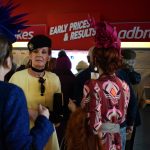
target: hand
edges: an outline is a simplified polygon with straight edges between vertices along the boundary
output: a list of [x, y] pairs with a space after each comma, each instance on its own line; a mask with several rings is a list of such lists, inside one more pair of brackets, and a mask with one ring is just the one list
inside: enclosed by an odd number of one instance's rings
[[69, 99], [68, 107], [71, 112], [75, 112], [77, 107], [73, 100]]
[[133, 131], [133, 126], [127, 126], [126, 132], [128, 133], [126, 134], [131, 134]]
[[127, 142], [129, 139], [130, 141], [132, 137], [133, 127], [133, 126], [127, 126], [126, 133], [126, 138]]
[[38, 111], [33, 109], [29, 109], [29, 114], [30, 120], [31, 120], [35, 121], [38, 115]]
[[50, 115], [50, 114], [48, 109], [40, 104], [38, 108], [38, 112], [39, 114], [45, 116], [48, 120]]

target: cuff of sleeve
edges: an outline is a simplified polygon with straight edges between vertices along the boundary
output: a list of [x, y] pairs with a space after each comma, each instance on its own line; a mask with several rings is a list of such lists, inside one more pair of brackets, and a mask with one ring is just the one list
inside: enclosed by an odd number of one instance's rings
[[36, 120], [35, 123], [36, 124], [40, 125], [46, 133], [51, 135], [52, 134], [54, 130], [54, 126], [53, 125], [45, 116], [41, 115], [39, 115]]

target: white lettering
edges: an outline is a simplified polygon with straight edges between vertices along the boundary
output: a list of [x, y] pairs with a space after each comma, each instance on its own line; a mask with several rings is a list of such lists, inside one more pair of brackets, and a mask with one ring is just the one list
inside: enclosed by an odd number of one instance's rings
[[125, 39], [126, 33], [128, 31], [124, 30], [121, 30], [118, 34], [118, 38], [121, 39]]
[[[147, 38], [146, 37], [150, 38], [150, 30], [145, 30], [143, 38]], [[149, 34], [148, 35], [148, 33], [149, 33]]]
[[144, 30], [140, 29], [140, 28], [138, 25], [137, 27], [133, 27], [133, 29], [129, 30], [120, 30], [118, 34], [118, 38], [123, 39], [143, 39], [150, 38], [150, 29]]
[[95, 35], [96, 33], [95, 29], [94, 28], [90, 28], [88, 29], [87, 29], [76, 31], [71, 32], [70, 39], [70, 40], [74, 40], [84, 38], [90, 37]]
[[129, 30], [126, 34], [126, 38], [129, 39], [133, 39], [133, 38], [135, 34], [136, 27], [134, 27], [133, 30]]
[[19, 34], [15, 35], [18, 41], [19, 40], [28, 40], [32, 38], [33, 37], [34, 31], [28, 31], [30, 32], [25, 31], [21, 31], [21, 33], [19, 30]]
[[30, 40], [33, 36], [34, 32], [32, 31], [30, 31], [29, 34], [29, 38]]
[[74, 22], [70, 23], [69, 30], [70, 31], [79, 30], [87, 28], [91, 27], [90, 26], [90, 22], [89, 24], [88, 20], [80, 20], [82, 21]]
[[49, 34], [50, 35], [52, 35], [66, 32], [67, 30], [68, 24], [62, 24], [64, 25], [53, 26], [55, 27], [50, 27]]
[[54, 33], [54, 27], [51, 27], [50, 30], [49, 35], [53, 35]]

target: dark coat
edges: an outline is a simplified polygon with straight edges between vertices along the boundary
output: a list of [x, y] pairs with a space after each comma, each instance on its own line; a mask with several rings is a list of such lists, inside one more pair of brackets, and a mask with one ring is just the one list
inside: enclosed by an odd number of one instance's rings
[[138, 103], [137, 96], [136, 96], [134, 91], [132, 87], [132, 85], [139, 84], [139, 83], [141, 80], [141, 75], [133, 70], [131, 72], [130, 69], [126, 68], [125, 69], [121, 69], [117, 72], [117, 76], [121, 79], [125, 81], [129, 86], [130, 90], [130, 99], [128, 108], [127, 117], [127, 125], [132, 125], [134, 121], [135, 126], [137, 126], [141, 124], [141, 121], [139, 112], [138, 107]]
[[56, 68], [55, 72], [58, 76], [60, 80], [61, 84], [61, 90], [63, 94], [63, 99], [64, 103], [63, 110], [63, 119], [59, 127], [56, 128], [59, 144], [61, 145], [61, 149], [63, 149], [64, 144], [62, 144], [62, 141], [64, 137], [67, 124], [68, 118], [69, 120], [70, 112], [68, 108], [69, 98], [73, 99], [73, 93], [74, 89], [73, 91], [75, 80], [75, 76], [71, 71], [70, 69], [66, 67], [67, 68]]
[[64, 106], [64, 110], [63, 108], [64, 114], [64, 119], [68, 120], [68, 119], [70, 112], [68, 108], [69, 98], [73, 99], [71, 98], [73, 98], [73, 94], [75, 81], [75, 75], [69, 70], [65, 70], [59, 69], [61, 70], [55, 70], [55, 72], [58, 76], [60, 80], [61, 84], [61, 89], [63, 94]]
[[76, 76], [76, 80], [74, 90], [74, 97], [73, 98], [76, 102], [77, 106], [80, 106], [81, 100], [82, 102], [83, 94], [83, 88], [86, 81], [91, 79], [91, 73], [93, 70], [91, 66], [88, 67], [88, 68], [81, 72]]
[[5, 83], [1, 81], [0, 82], [0, 150], [29, 150], [32, 148], [36, 150], [43, 150], [44, 145], [46, 144], [50, 136], [53, 132], [54, 130], [53, 126], [46, 117], [42, 116], [39, 116], [36, 121], [34, 126], [30, 131], [29, 128], [29, 116], [27, 108], [26, 100], [23, 92], [20, 88], [15, 85], [9, 83]]

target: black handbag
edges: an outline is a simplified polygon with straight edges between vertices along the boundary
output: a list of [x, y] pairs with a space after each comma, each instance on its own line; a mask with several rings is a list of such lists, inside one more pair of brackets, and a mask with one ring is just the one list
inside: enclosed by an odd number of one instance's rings
[[59, 123], [62, 121], [63, 117], [63, 97], [62, 93], [55, 93], [53, 99], [53, 111], [50, 111], [50, 118], [49, 118], [51, 122], [56, 123], [54, 124]]

